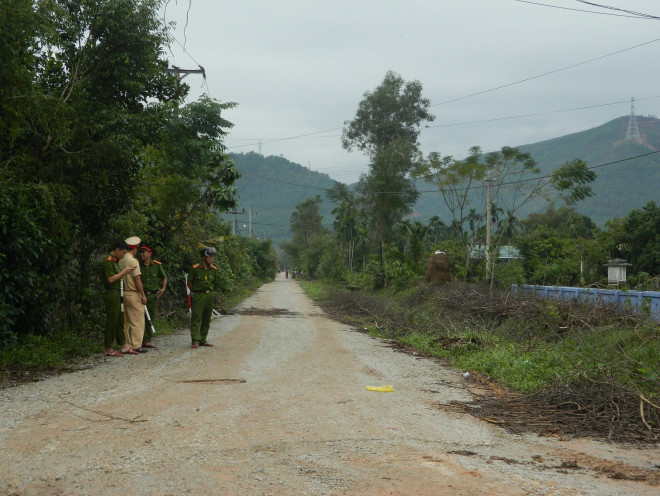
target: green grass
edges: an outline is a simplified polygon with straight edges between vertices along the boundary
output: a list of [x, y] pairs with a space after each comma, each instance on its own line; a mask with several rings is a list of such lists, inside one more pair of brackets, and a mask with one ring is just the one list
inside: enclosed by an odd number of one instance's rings
[[335, 287], [320, 281], [314, 281], [302, 280], [298, 279], [298, 282], [302, 288], [312, 300], [319, 301], [327, 297], [330, 293]]
[[[541, 302], [534, 306], [516, 299], [506, 298], [492, 300], [486, 295], [476, 295], [474, 287], [449, 289], [447, 294], [426, 288], [393, 293], [388, 291], [352, 295], [315, 281], [304, 286], [323, 306], [336, 304], [338, 308], [349, 309], [357, 306], [369, 309], [370, 315], [348, 313], [344, 319], [366, 330], [369, 335], [397, 340], [427, 354], [448, 360], [451, 365], [461, 370], [476, 372], [520, 393], [532, 393], [549, 388], [560, 388], [578, 383], [607, 384], [626, 389], [656, 401], [660, 396], [660, 326], [652, 322], [604, 313], [573, 303]], [[474, 313], [484, 307], [486, 312]], [[351, 298], [357, 299], [354, 305]]]
[[25, 336], [16, 346], [0, 349], [0, 368], [15, 368], [22, 367], [38, 369], [54, 369], [64, 366], [70, 359], [87, 356], [104, 351], [102, 343], [87, 337], [82, 337], [72, 332], [64, 332], [57, 335], [49, 336], [35, 336], [31, 335]]

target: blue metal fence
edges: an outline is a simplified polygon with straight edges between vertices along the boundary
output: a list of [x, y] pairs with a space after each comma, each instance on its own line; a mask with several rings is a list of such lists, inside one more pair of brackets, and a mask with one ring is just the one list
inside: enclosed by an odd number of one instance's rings
[[652, 320], [660, 322], [660, 292], [652, 291], [629, 291], [609, 289], [596, 289], [572, 287], [551, 286], [517, 285], [513, 284], [511, 289], [513, 295], [532, 295], [547, 298], [576, 299], [596, 305], [602, 305], [613, 304], [632, 311], [649, 315]]

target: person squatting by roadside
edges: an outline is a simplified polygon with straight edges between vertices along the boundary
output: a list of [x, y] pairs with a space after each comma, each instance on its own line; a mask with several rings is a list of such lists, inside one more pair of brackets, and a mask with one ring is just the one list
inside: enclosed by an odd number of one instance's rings
[[215, 300], [215, 292], [220, 288], [220, 272], [213, 264], [218, 251], [213, 247], [204, 247], [201, 251], [202, 262], [198, 264], [193, 265], [188, 274], [188, 286], [192, 294], [192, 298], [191, 307], [192, 311], [190, 328], [192, 344], [192, 348], [196, 349], [200, 346], [206, 346], [210, 347], [214, 346], [206, 341], [208, 333]]
[[147, 352], [147, 348], [142, 347], [145, 324], [145, 306], [147, 299], [142, 284], [140, 267], [138, 261], [134, 258], [141, 240], [139, 237], [134, 236], [126, 239], [125, 242], [129, 246], [129, 250], [119, 262], [120, 269], [127, 267], [133, 267], [134, 271], [127, 273], [124, 277], [124, 301], [125, 313], [124, 332], [126, 343], [129, 345], [127, 350], [121, 352], [135, 355], [135, 354]]
[[[131, 348], [125, 343], [124, 326], [124, 317], [121, 308], [120, 283], [121, 278], [134, 270], [134, 267], [125, 267], [122, 271], [117, 262], [121, 260], [129, 249], [125, 241], [118, 240], [113, 243], [110, 253], [103, 261], [100, 268], [101, 282], [105, 290], [103, 296], [106, 309], [106, 320], [104, 338], [105, 356], [118, 357], [123, 357], [122, 353], [127, 351]], [[113, 345], [115, 341], [122, 351], [121, 353], [113, 349]]]
[[[148, 246], [143, 244], [139, 251], [141, 261], [140, 265], [141, 277], [144, 292], [147, 298], [146, 306], [152, 322], [156, 319], [156, 306], [157, 300], [161, 298], [165, 292], [167, 285], [167, 276], [161, 262], [151, 259], [155, 251]], [[147, 348], [157, 348], [150, 342], [153, 337], [153, 332], [149, 324], [145, 312], [145, 329], [142, 343], [142, 347]]]

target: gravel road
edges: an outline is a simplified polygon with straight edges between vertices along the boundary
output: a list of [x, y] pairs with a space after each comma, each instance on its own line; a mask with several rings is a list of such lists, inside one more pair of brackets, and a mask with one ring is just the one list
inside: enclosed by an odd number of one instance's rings
[[[545, 495], [658, 495], [660, 451], [657, 447], [640, 449], [592, 441], [510, 435], [495, 425], [437, 407], [450, 401], [471, 401], [472, 395], [461, 372], [438, 363], [396, 351], [387, 344], [327, 318], [294, 281], [280, 277], [243, 302], [234, 314], [214, 319], [208, 340], [216, 347], [191, 350], [187, 331], [154, 339], [159, 348], [143, 355], [118, 358], [92, 357], [84, 370], [0, 391], [0, 495]], [[366, 386], [393, 385], [394, 393], [367, 391]]]

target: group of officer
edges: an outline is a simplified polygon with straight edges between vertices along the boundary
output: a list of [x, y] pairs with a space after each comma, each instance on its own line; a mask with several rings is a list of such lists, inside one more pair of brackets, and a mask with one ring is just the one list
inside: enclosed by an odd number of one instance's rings
[[[156, 314], [156, 301], [162, 297], [167, 287], [167, 276], [161, 262], [153, 259], [154, 250], [141, 242], [139, 237], [134, 236], [113, 243], [110, 253], [101, 263], [101, 281], [105, 289], [103, 296], [106, 308], [106, 322], [104, 336], [105, 356], [120, 357], [126, 354], [136, 355], [157, 347], [151, 343], [153, 332], [150, 317], [154, 318]], [[210, 324], [216, 293], [220, 286], [220, 272], [213, 264], [218, 251], [212, 247], [206, 247], [201, 250], [202, 262], [192, 266], [188, 274], [188, 288], [192, 294], [191, 309], [191, 330], [192, 348], [203, 346], [213, 347], [206, 341]], [[140, 262], [135, 258], [139, 248]], [[115, 341], [120, 351], [113, 349]]]

